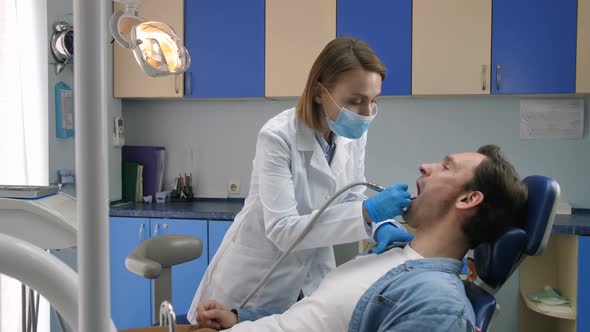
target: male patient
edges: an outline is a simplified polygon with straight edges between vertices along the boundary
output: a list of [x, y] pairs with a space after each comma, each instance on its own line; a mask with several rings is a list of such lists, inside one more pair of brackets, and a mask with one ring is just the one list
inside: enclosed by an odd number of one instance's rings
[[420, 177], [416, 180], [417, 196], [404, 215], [404, 220], [415, 229], [415, 238], [405, 247], [392, 249], [381, 255], [360, 256], [334, 270], [325, 277], [316, 291], [295, 304], [284, 313], [278, 314], [262, 310], [241, 309], [231, 311], [212, 299], [198, 306], [198, 322], [201, 327], [224, 328], [234, 331], [474, 331], [474, 313], [459, 277], [463, 258], [468, 250], [484, 242], [491, 242], [511, 227], [520, 227], [525, 218], [527, 191], [513, 167], [502, 156], [497, 146], [489, 145], [480, 148], [477, 153], [448, 154], [441, 162], [419, 165]]

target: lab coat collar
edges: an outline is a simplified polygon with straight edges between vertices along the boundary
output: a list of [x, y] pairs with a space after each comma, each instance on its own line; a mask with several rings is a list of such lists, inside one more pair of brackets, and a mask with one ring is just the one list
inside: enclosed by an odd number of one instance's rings
[[300, 121], [296, 120], [297, 149], [300, 151], [313, 151], [313, 152], [310, 162], [310, 166], [327, 175], [335, 181], [335, 177], [341, 173], [348, 157], [349, 150], [347, 146], [352, 140], [347, 138], [334, 135], [336, 149], [331, 164], [327, 162], [323, 151], [320, 145], [315, 138], [315, 132]]
[[[315, 132], [304, 124], [304, 123], [296, 119], [295, 122], [296, 126], [296, 141], [298, 151], [314, 151], [317, 145], [319, 145], [315, 137]], [[354, 140], [350, 139], [336, 135], [334, 135], [335, 143], [337, 147], [336, 154], [338, 150], [338, 146], [346, 145]]]

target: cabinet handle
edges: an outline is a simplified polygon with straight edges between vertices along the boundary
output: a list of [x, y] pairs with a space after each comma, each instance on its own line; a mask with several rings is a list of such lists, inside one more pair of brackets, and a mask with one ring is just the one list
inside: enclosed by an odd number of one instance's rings
[[174, 85], [175, 93], [178, 94], [179, 94], [180, 90], [179, 92], [179, 79], [180, 75], [179, 74], [175, 74], [174, 79]]
[[192, 76], [192, 72], [188, 72], [187, 75], [188, 76], [186, 84], [187, 84], [187, 95], [191, 96], [192, 94], [192, 88], [191, 84]]
[[141, 224], [139, 230], [139, 242], [142, 242], [143, 240], [144, 224]]
[[486, 75], [487, 67], [486, 65], [482, 65], [481, 75], [482, 91], [485, 91], [486, 89]]
[[496, 90], [498, 90], [498, 92], [501, 88], [501, 75], [502, 71], [501, 66], [502, 65], [498, 64], [496, 70]]
[[157, 236], [158, 234], [159, 224], [156, 224], [154, 228], [154, 236]]

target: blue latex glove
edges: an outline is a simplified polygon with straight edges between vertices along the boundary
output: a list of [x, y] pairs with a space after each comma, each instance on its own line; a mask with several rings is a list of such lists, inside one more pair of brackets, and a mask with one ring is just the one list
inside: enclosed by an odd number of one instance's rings
[[405, 208], [409, 207], [411, 200], [411, 195], [407, 190], [409, 186], [405, 183], [398, 183], [387, 188], [378, 194], [364, 201], [364, 205], [369, 215], [373, 222], [380, 222], [389, 219], [391, 219], [402, 214]]
[[375, 253], [379, 255], [383, 253], [388, 245], [394, 242], [407, 242], [411, 241], [414, 237], [412, 234], [408, 233], [405, 229], [399, 228], [389, 223], [385, 223], [379, 226], [379, 228], [375, 231], [374, 238], [377, 243]]

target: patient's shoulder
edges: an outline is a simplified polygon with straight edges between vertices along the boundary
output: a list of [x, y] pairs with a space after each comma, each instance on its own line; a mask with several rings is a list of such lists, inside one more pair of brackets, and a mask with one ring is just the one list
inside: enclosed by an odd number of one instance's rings
[[474, 317], [473, 310], [465, 292], [463, 284], [460, 278], [456, 275], [447, 271], [433, 270], [417, 270], [406, 274], [395, 283], [388, 285], [386, 291], [396, 302], [409, 304], [408, 310], [418, 311], [423, 314], [432, 314], [434, 313], [447, 314], [470, 317]]

